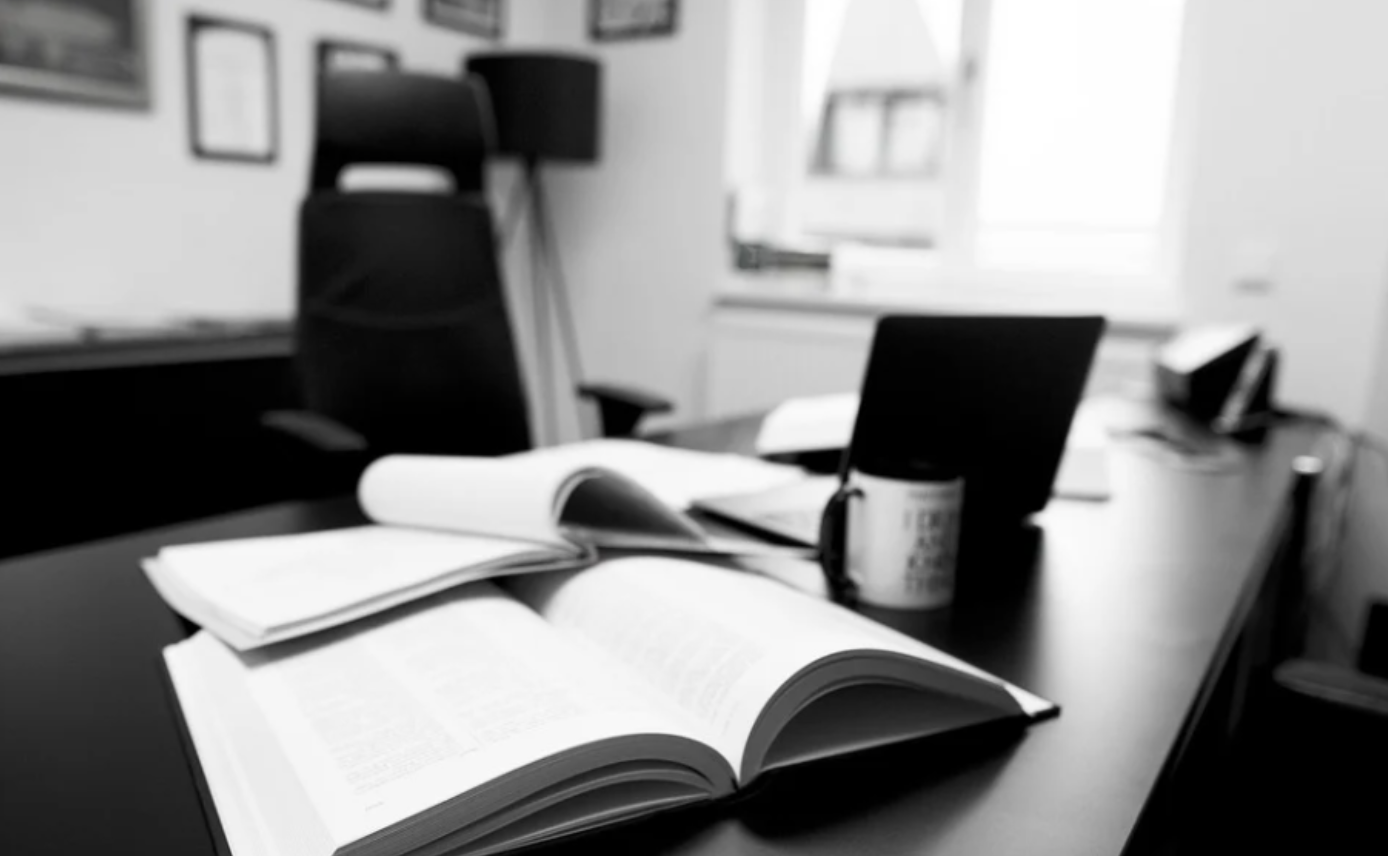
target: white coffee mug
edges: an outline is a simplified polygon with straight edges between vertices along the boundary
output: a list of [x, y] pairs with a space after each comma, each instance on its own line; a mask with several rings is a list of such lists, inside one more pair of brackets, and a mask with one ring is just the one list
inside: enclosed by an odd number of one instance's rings
[[908, 480], [853, 472], [849, 482], [855, 490], [848, 507], [846, 541], [846, 573], [856, 586], [858, 599], [866, 604], [901, 609], [928, 609], [952, 603], [963, 493], [963, 478], [954, 477], [926, 480]]

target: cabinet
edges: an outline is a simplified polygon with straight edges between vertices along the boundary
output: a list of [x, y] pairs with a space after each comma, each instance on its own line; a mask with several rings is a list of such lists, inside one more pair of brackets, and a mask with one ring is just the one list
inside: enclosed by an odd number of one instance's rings
[[16, 555], [231, 511], [287, 498], [291, 487], [280, 475], [283, 452], [258, 422], [263, 410], [293, 405], [290, 332], [285, 328], [243, 333], [220, 333], [0, 350], [0, 467], [5, 485], [4, 524], [0, 528], [0, 556]]

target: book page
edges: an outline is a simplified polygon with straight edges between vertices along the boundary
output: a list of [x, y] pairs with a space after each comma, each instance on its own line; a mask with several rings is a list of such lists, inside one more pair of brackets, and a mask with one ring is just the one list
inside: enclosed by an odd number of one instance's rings
[[[560, 753], [631, 735], [668, 735], [697, 741], [694, 731], [643, 699], [639, 689], [588, 661], [536, 615], [488, 583], [442, 594], [390, 616], [381, 616], [305, 640], [239, 655], [220, 645], [207, 646], [203, 656], [221, 660], [222, 682], [243, 684], [338, 847], [388, 827], [502, 777]], [[702, 798], [711, 785], [696, 786], [690, 773], [689, 792]], [[593, 767], [600, 758], [590, 758], [580, 770]], [[520, 797], [513, 783], [508, 801]]]
[[686, 509], [702, 498], [732, 494], [748, 493], [803, 480], [806, 476], [802, 468], [763, 461], [743, 455], [704, 452], [663, 446], [644, 441], [615, 439], [596, 439], [518, 453], [513, 458], [541, 459], [577, 468], [598, 467], [615, 472], [639, 484], [671, 509]]
[[155, 572], [173, 581], [175, 590], [211, 607], [217, 617], [254, 639], [269, 636], [280, 630], [322, 618], [346, 613], [351, 607], [382, 602], [395, 592], [426, 593], [419, 590], [440, 579], [451, 584], [485, 578], [503, 566], [579, 558], [577, 551], [542, 547], [530, 542], [463, 534], [373, 526], [364, 526], [314, 533], [173, 546], [160, 549]]
[[524, 454], [502, 458], [391, 455], [374, 462], [363, 475], [359, 487], [359, 499], [367, 515], [378, 522], [404, 526], [479, 533], [551, 544], [569, 544], [565, 527], [581, 533], [622, 530], [696, 542], [704, 537], [697, 524], [622, 474], [587, 465], [564, 454]]
[[380, 523], [528, 540], [549, 545], [564, 545], [568, 543], [558, 529], [558, 513], [575, 472], [568, 466], [527, 463], [520, 459], [442, 456], [390, 455], [373, 462], [362, 475], [358, 490], [359, 500], [367, 516]]
[[899, 654], [933, 663], [955, 676], [949, 689], [1000, 708], [1017, 707], [1000, 681], [897, 632], [837, 606], [748, 573], [675, 559], [643, 557], [607, 561], [587, 570], [508, 580], [508, 587], [558, 629], [594, 642], [630, 667], [659, 692], [703, 723], [710, 733], [710, 742], [741, 772], [747, 743], [761, 713], [793, 677], [810, 665], [831, 656], [864, 649]]
[[488, 458], [396, 455], [382, 458], [366, 469], [359, 486], [360, 503], [370, 518], [382, 523], [457, 532], [473, 532], [563, 546], [580, 545], [707, 552], [711, 549], [701, 528], [684, 513], [669, 506], [632, 479], [611, 470], [581, 465], [577, 459], [563, 454], [524, 454], [502, 458]]

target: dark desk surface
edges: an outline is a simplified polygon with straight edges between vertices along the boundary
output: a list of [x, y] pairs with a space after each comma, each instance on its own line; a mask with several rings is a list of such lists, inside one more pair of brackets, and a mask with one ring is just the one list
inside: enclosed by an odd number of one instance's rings
[[[646, 822], [582, 841], [588, 849], [674, 853], [1005, 853], [1110, 854], [1123, 850], [1159, 778], [1183, 742], [1237, 624], [1279, 538], [1292, 458], [1309, 450], [1317, 435], [1309, 428], [1284, 428], [1250, 456], [1237, 474], [1209, 475], [1173, 470], [1134, 450], [1114, 451], [1110, 465], [1115, 497], [1107, 503], [1053, 502], [1034, 529], [966, 544], [955, 606], [922, 614], [870, 613], [1063, 705], [1062, 715], [1015, 737], [898, 747], [785, 775], [740, 806]], [[360, 520], [353, 502], [284, 505], [38, 555], [0, 565], [0, 853], [214, 853], [162, 678], [158, 650], [186, 633], [144, 580], [136, 561], [169, 542], [294, 532]], [[748, 449], [756, 424], [744, 422], [684, 433], [676, 438], [693, 447]]]

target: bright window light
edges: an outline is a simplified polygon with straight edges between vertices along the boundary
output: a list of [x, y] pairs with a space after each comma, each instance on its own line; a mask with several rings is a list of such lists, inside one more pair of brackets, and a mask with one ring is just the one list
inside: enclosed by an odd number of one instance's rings
[[988, 267], [1079, 267], [1123, 272], [1152, 272], [1157, 264], [1161, 240], [1180, 47], [1182, 0], [991, 0], [974, 251], [977, 265]]

